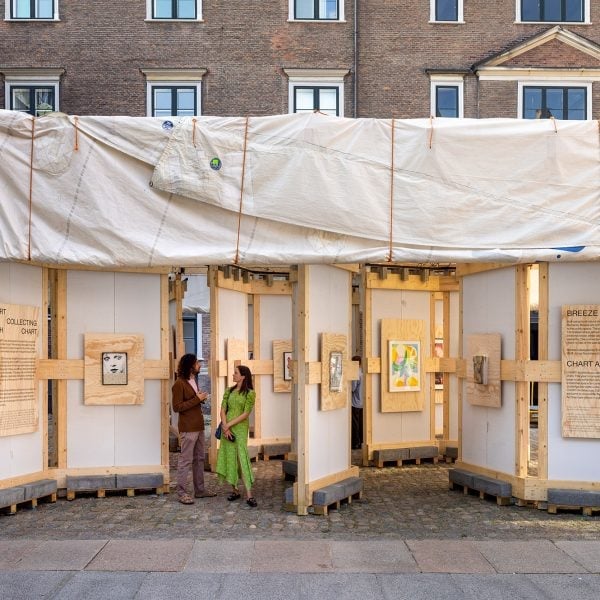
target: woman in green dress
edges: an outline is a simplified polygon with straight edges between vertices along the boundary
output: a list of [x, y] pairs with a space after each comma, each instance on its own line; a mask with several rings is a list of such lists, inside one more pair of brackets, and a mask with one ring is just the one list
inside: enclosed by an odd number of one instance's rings
[[249, 416], [254, 406], [256, 394], [253, 388], [252, 375], [248, 367], [241, 365], [235, 368], [233, 377], [234, 385], [226, 390], [224, 394], [220, 414], [222, 426], [222, 432], [217, 460], [216, 471], [220, 479], [228, 482], [234, 488], [227, 498], [230, 502], [239, 499], [241, 495], [238, 487], [238, 483], [241, 475], [245, 488], [247, 497], [246, 503], [251, 507], [256, 507], [257, 503], [252, 494], [252, 486], [254, 479], [247, 447], [249, 427]]

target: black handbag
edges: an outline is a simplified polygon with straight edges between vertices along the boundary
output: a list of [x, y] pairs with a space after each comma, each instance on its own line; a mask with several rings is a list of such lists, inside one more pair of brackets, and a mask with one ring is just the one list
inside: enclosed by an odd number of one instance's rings
[[[215, 437], [220, 440], [222, 436], [222, 423], [220, 422], [216, 430], [215, 431]], [[230, 431], [230, 437], [225, 439], [229, 439], [227, 440], [233, 442], [235, 441], [235, 436], [232, 431], [231, 433]]]

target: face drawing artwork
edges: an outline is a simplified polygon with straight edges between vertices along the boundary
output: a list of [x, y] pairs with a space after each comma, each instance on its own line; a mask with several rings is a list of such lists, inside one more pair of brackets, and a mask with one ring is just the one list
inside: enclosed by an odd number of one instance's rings
[[102, 383], [105, 385], [127, 385], [127, 353], [117, 352], [104, 352], [102, 355]]

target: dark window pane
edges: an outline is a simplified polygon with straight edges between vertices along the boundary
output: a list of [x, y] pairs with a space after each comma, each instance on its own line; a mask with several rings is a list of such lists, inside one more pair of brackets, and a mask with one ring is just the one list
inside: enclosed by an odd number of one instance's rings
[[566, 5], [566, 21], [583, 22], [584, 18], [583, 11], [583, 0], [567, 0]]
[[314, 8], [314, 0], [296, 0], [295, 9], [295, 18], [302, 19], [315, 19]]
[[324, 113], [329, 114], [336, 117], [338, 113], [337, 108], [337, 89], [330, 88], [328, 89], [319, 89], [319, 110]]
[[45, 18], [43, 19], [53, 18], [53, 4], [52, 0], [37, 0], [36, 4], [36, 8], [37, 18]]
[[17, 0], [15, 4], [15, 18], [30, 18], [32, 17], [30, 8], [31, 6], [30, 0]]
[[187, 18], [192, 19], [196, 18], [196, 0], [178, 0], [178, 11], [177, 18]]
[[172, 9], [172, 0], [155, 0], [155, 18], [173, 18]]
[[522, 0], [521, 9], [521, 17], [522, 21], [536, 21], [540, 20], [541, 4], [540, 0]]
[[321, 0], [320, 13], [320, 18], [331, 19], [338, 19], [338, 4], [337, 0]]
[[31, 97], [29, 89], [20, 89], [12, 88], [12, 109], [16, 111], [20, 111], [31, 112]]
[[436, 89], [436, 116], [441, 117], [445, 117], [458, 118], [459, 114], [458, 105], [458, 88], [455, 86], [438, 86]]
[[311, 88], [295, 88], [295, 112], [305, 112], [312, 111], [316, 108], [314, 98], [314, 90]]
[[51, 88], [41, 88], [36, 90], [35, 91], [35, 96], [36, 116], [42, 116], [49, 113], [54, 111], [54, 90]]
[[436, 0], [436, 10], [435, 21], [458, 21], [458, 0]]
[[561, 13], [561, 4], [562, 0], [544, 0], [543, 20], [546, 21], [561, 21], [562, 18]]
[[551, 115], [557, 119], [563, 119], [563, 106], [564, 90], [561, 88], [546, 88], [546, 100], [545, 107], [550, 111]]
[[533, 88], [529, 87], [524, 89], [523, 117], [527, 119], [533, 119], [538, 117], [538, 111], [541, 111], [542, 103], [542, 92], [541, 88]]
[[177, 91], [177, 115], [182, 116], [194, 116], [195, 112], [195, 90], [191, 89], [181, 89]]
[[567, 118], [571, 120], [584, 120], [586, 117], [586, 90], [579, 88], [568, 89], [567, 95], [568, 109]]

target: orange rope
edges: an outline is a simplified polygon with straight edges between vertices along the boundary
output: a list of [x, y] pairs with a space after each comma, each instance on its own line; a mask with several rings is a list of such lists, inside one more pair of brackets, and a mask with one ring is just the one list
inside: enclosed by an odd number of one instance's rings
[[240, 197], [238, 218], [238, 222], [236, 246], [236, 253], [235, 255], [234, 264], [238, 264], [239, 260], [239, 251], [240, 235], [242, 211], [245, 170], [246, 159], [247, 141], [248, 134], [249, 118], [246, 116], [244, 137], [242, 169], [240, 191]]
[[28, 235], [28, 260], [31, 261], [31, 242], [32, 220], [32, 197], [33, 175], [33, 165], [34, 145], [35, 123], [35, 117], [32, 117], [31, 143], [30, 156], [30, 165], [29, 188], [29, 212]]
[[433, 121], [434, 117], [432, 116], [430, 116], [430, 126], [429, 145], [429, 149], [433, 148], [432, 147], [433, 129]]
[[198, 119], [194, 118], [192, 120], [193, 125], [192, 138], [192, 142], [195, 148], [196, 144], [195, 142], [196, 128], [196, 124], [197, 120]]
[[75, 137], [75, 141], [74, 150], [77, 151], [79, 150], [78, 143], [78, 117], [76, 116], [74, 117]]
[[394, 163], [395, 125], [395, 121], [392, 117], [391, 154], [391, 171], [390, 194], [390, 228], [389, 249], [389, 253], [387, 259], [388, 262], [392, 262], [393, 254], [393, 203], [394, 181]]

